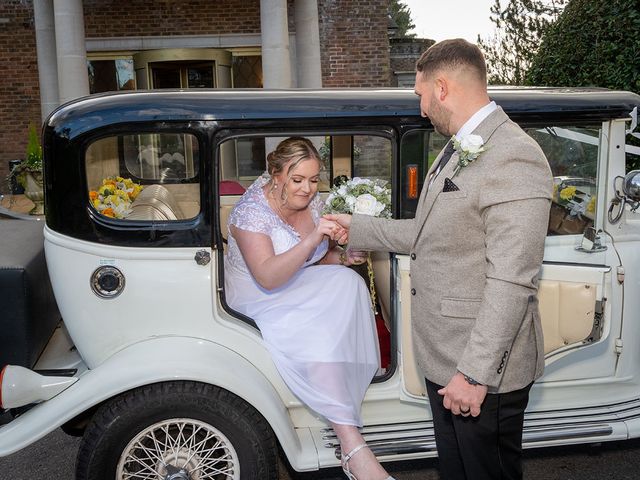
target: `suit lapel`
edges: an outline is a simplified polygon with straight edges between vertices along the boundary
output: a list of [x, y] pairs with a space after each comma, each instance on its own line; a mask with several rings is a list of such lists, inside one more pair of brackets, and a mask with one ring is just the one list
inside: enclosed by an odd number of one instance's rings
[[[454, 167], [457, 163], [458, 159], [458, 153], [454, 152], [447, 164], [439, 173], [437, 177], [432, 181], [430, 186], [425, 181], [426, 188], [423, 188], [424, 192], [424, 200], [417, 212], [418, 223], [421, 227], [424, 223], [434, 204], [437, 197], [442, 190], [441, 179], [451, 175]], [[439, 154], [438, 160], [441, 156]]]
[[[428, 217], [438, 196], [441, 192], [443, 183], [445, 177], [451, 177], [458, 160], [458, 153], [454, 152], [448, 163], [434, 180], [429, 188], [428, 181], [425, 181], [416, 213], [417, 229], [414, 245], [417, 241]], [[500, 125], [508, 120], [508, 116], [504, 113], [503, 108], [499, 107], [484, 120], [480, 124], [473, 132], [473, 134], [480, 135], [486, 145], [495, 131]], [[443, 153], [444, 148], [433, 163], [427, 175], [427, 179], [438, 163]]]

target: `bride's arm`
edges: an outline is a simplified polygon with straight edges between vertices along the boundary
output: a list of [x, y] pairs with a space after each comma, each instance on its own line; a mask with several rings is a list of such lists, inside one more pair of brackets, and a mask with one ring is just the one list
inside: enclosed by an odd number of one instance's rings
[[270, 237], [264, 234], [240, 229], [233, 225], [230, 226], [231, 233], [236, 241], [249, 270], [258, 283], [268, 291], [279, 287], [288, 281], [302, 266], [313, 253], [325, 235], [331, 236], [335, 223], [321, 218], [314, 231], [289, 250], [280, 254], [276, 255], [273, 248], [273, 244]]

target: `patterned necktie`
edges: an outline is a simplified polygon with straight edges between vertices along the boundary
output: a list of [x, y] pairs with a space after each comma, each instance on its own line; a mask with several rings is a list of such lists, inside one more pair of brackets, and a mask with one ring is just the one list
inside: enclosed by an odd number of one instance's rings
[[433, 172], [429, 181], [429, 188], [432, 183], [441, 171], [446, 165], [450, 159], [455, 150], [454, 147], [453, 142], [450, 140], [445, 146], [443, 153], [436, 168]]

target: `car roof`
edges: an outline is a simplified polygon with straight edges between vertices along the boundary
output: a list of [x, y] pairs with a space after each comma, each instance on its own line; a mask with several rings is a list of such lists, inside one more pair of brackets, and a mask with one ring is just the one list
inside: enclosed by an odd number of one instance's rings
[[[119, 123], [159, 121], [204, 121], [276, 119], [362, 117], [420, 117], [419, 103], [413, 89], [306, 89], [272, 90], [266, 89], [162, 90], [121, 92], [93, 95], [74, 100], [60, 107], [50, 115], [45, 125], [58, 131], [63, 128], [68, 139], [88, 130]], [[600, 121], [608, 119], [628, 117], [632, 109], [640, 104], [640, 96], [630, 92], [595, 88], [503, 87], [489, 87], [489, 95], [515, 120], [524, 118], [549, 122], [550, 119], [585, 121]]]

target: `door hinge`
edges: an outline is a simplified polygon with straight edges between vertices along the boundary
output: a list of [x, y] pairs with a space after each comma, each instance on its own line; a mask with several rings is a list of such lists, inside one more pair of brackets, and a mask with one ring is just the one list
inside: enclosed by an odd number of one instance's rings
[[617, 278], [618, 283], [622, 284], [624, 281], [625, 276], [625, 272], [624, 267], [620, 265], [621, 266], [618, 266], [616, 270]]
[[623, 342], [622, 338], [619, 338], [615, 340], [615, 352], [618, 356], [619, 355], [622, 353], [623, 346]]

